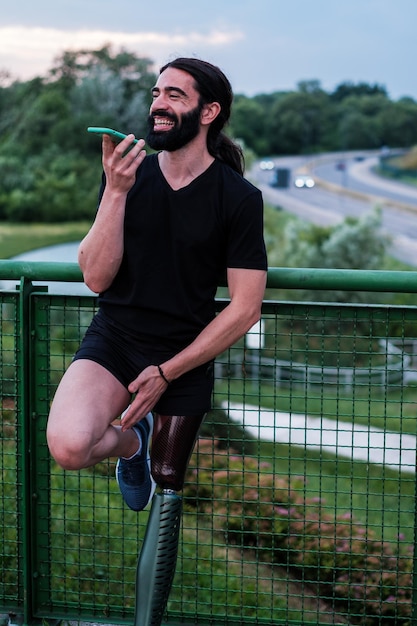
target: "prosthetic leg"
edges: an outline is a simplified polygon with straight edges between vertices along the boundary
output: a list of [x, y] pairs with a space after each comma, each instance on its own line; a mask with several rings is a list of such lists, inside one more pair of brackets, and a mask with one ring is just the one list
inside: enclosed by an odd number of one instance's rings
[[182, 498], [176, 493], [183, 488], [186, 471], [201, 424], [205, 416], [186, 417], [182, 416], [161, 416], [155, 415], [155, 428], [151, 452], [151, 469], [153, 478], [163, 492], [154, 495], [147, 527], [137, 568], [136, 587], [135, 626], [160, 626], [166, 606], [175, 573], [182, 509]]

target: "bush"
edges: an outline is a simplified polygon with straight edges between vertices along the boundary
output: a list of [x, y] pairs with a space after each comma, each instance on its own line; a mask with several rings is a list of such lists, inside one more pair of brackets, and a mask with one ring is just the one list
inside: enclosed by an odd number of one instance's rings
[[371, 530], [362, 526], [349, 513], [333, 518], [325, 512], [324, 501], [308, 501], [304, 494], [304, 480], [301, 476], [290, 479], [274, 476], [273, 467], [266, 463], [260, 464], [256, 459], [236, 455], [230, 456], [211, 441], [200, 439], [195, 454], [195, 465], [189, 464], [195, 475], [195, 480], [187, 484], [184, 491], [187, 502], [212, 515], [215, 529], [223, 534], [228, 542], [247, 548], [255, 549], [264, 562], [289, 566], [303, 583], [315, 588], [317, 595], [331, 600], [334, 607], [349, 614], [350, 623], [372, 626], [383, 623], [408, 624], [411, 612], [412, 572], [412, 557], [406, 547], [403, 554], [396, 553], [390, 544], [377, 540]]
[[[101, 172], [100, 159], [93, 163], [75, 152], [62, 155], [56, 145], [41, 155], [28, 159], [25, 171], [17, 187], [12, 175], [5, 176], [0, 183], [0, 219], [7, 219], [13, 222], [53, 222], [53, 223], [93, 218], [96, 206]], [[13, 163], [13, 157], [7, 163], [9, 172]], [[0, 156], [0, 163], [6, 160]]]

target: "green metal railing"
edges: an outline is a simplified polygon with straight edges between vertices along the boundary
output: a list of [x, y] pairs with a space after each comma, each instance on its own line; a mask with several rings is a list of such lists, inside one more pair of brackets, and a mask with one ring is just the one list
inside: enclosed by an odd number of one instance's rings
[[[416, 571], [414, 553], [417, 526], [415, 489], [417, 346], [417, 308], [412, 297], [403, 305], [399, 294], [417, 293], [417, 273], [273, 268], [268, 275], [268, 299], [264, 302], [261, 326], [217, 359], [213, 410], [206, 420], [187, 475], [177, 569], [163, 624], [230, 624], [276, 626], [280, 624], [417, 624]], [[1, 412], [0, 465], [2, 476], [0, 487], [0, 613], [20, 615], [25, 623], [63, 619], [120, 624], [133, 622], [136, 566], [147, 523], [148, 511], [137, 515], [123, 506], [114, 478], [114, 459], [82, 472], [63, 472], [51, 459], [46, 445], [45, 429], [51, 398], [97, 306], [94, 296], [55, 294], [32, 281], [81, 281], [78, 265], [0, 261], [0, 281], [15, 280], [18, 286], [0, 291], [0, 390]], [[318, 301], [310, 296], [325, 291], [345, 294], [344, 302]], [[349, 302], [360, 292], [362, 303]]]

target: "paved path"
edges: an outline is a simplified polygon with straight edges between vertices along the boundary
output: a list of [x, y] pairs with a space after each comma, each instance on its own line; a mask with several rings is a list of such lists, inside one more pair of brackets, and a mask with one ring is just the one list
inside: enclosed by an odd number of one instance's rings
[[264, 409], [249, 405], [237, 404], [229, 404], [225, 402], [222, 406], [233, 420], [243, 425], [248, 432], [257, 438], [278, 443], [290, 444], [330, 453], [334, 455], [384, 466], [403, 472], [414, 473], [416, 460], [416, 436], [384, 431], [376, 428], [318, 417], [313, 417], [292, 413], [276, 412], [270, 409]]

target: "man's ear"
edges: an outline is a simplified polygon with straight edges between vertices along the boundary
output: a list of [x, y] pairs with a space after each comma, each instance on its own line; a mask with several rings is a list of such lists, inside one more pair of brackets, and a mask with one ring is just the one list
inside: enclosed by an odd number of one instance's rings
[[200, 120], [201, 124], [206, 125], [211, 124], [221, 111], [221, 105], [217, 102], [208, 103], [203, 105], [203, 109], [202, 110]]

